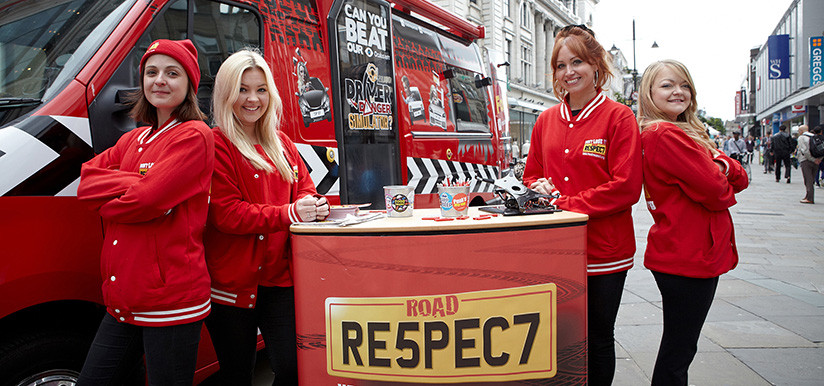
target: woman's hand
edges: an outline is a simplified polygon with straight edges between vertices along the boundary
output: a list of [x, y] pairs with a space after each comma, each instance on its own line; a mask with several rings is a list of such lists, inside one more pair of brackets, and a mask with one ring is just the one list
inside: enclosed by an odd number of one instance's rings
[[330, 207], [327, 200], [324, 196], [314, 196], [318, 199], [315, 201], [316, 211], [316, 220], [322, 221], [326, 219], [330, 213]]
[[295, 202], [295, 210], [302, 221], [309, 222], [319, 220], [324, 220], [330, 214], [330, 208], [328, 202], [324, 196], [314, 196], [308, 195]]
[[555, 187], [550, 177], [549, 179], [544, 178], [540, 178], [533, 183], [529, 188], [539, 193], [546, 195], [550, 195], [553, 190], [555, 190]]
[[308, 195], [300, 199], [295, 202], [295, 209], [302, 222], [308, 222], [316, 220], [318, 211], [318, 208], [316, 204], [317, 200], [316, 198], [310, 195]]

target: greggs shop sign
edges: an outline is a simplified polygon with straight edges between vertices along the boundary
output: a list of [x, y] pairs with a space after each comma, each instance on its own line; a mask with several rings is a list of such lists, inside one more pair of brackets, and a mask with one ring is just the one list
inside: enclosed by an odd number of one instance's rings
[[327, 298], [325, 308], [327, 371], [329, 375], [355, 379], [423, 383], [496, 382], [554, 377], [557, 370], [556, 309], [557, 293], [555, 283], [495, 290], [426, 296], [382, 298]]

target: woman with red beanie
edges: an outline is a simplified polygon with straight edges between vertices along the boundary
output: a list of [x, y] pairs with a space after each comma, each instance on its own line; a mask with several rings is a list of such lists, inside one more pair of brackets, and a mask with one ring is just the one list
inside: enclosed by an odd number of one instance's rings
[[615, 362], [614, 327], [627, 272], [633, 265], [635, 242], [631, 207], [639, 200], [641, 189], [640, 137], [635, 118], [629, 107], [610, 100], [603, 92], [611, 77], [606, 52], [586, 26], [568, 26], [561, 29], [556, 37], [551, 59], [553, 70], [553, 89], [561, 103], [548, 109], [539, 116], [531, 137], [531, 146], [523, 175], [524, 184], [541, 193], [558, 195], [553, 203], [562, 209], [587, 214], [587, 252], [588, 384], [593, 385], [610, 385], [614, 376]]
[[214, 136], [203, 120], [206, 116], [198, 108], [196, 93], [200, 76], [195, 46], [188, 40], [157, 40], [150, 45], [140, 62], [140, 90], [134, 95], [131, 115], [135, 120], [152, 124], [129, 131], [117, 143], [82, 166], [77, 198], [88, 202], [98, 211], [104, 223], [104, 242], [101, 255], [102, 290], [107, 311], [95, 337], [78, 381], [78, 385], [125, 384], [144, 353], [149, 385], [192, 385], [202, 324], [211, 309], [209, 277], [205, 261], [202, 234], [207, 218], [210, 185], [214, 164]]
[[208, 226], [206, 230], [206, 258], [212, 280], [213, 312], [206, 321], [220, 364], [219, 380], [223, 385], [251, 385], [258, 328], [265, 343], [276, 385], [298, 385], [294, 290], [291, 272], [291, 259], [288, 245], [289, 227], [292, 223], [326, 218], [329, 213], [329, 206], [325, 198], [317, 194], [309, 173], [294, 143], [279, 129], [283, 122], [281, 99], [269, 66], [257, 51], [241, 50], [225, 60], [216, 74], [213, 105], [216, 159]]
[[641, 83], [638, 118], [642, 128], [643, 168], [646, 203], [655, 222], [649, 232], [644, 264], [652, 272], [662, 297], [663, 313], [663, 334], [652, 377], [652, 385], [688, 385], [688, 367], [695, 356], [700, 332], [713, 300], [720, 275], [734, 268], [738, 261], [732, 220], [728, 208], [736, 203], [735, 194], [748, 187], [748, 177], [742, 166], [717, 149], [696, 114], [697, 104], [694, 83], [686, 67], [673, 59], [652, 63], [644, 72]]

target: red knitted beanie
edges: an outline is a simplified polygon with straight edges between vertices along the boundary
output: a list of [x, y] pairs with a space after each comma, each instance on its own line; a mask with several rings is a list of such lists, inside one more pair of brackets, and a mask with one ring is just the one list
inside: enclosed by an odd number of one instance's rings
[[155, 54], [162, 54], [170, 56], [181, 64], [194, 88], [195, 92], [197, 91], [200, 78], [200, 71], [197, 59], [197, 51], [193, 44], [189, 39], [179, 40], [158, 39], [151, 44], [142, 58], [140, 64], [141, 73], [143, 72], [145, 63], [148, 58]]

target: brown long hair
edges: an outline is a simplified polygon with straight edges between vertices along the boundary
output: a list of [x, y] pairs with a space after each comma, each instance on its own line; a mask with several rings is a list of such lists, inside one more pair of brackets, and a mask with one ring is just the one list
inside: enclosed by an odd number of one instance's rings
[[[711, 141], [703, 124], [697, 116], [697, 97], [693, 79], [685, 65], [675, 60], [668, 59], [651, 63], [643, 74], [640, 87], [638, 121], [642, 131], [653, 127], [656, 123], [669, 122], [679, 127], [698, 144], [711, 151], [716, 148], [715, 143]], [[670, 69], [687, 82], [690, 87], [691, 94], [690, 103], [686, 110], [677, 117], [676, 121], [672, 121], [668, 116], [655, 105], [652, 99], [652, 91], [653, 83], [660, 72], [666, 68]]]
[[561, 82], [555, 77], [559, 51], [564, 45], [576, 56], [595, 67], [596, 71], [596, 77], [594, 87], [600, 93], [605, 85], [609, 83], [613, 75], [611, 70], [611, 66], [606, 57], [606, 51], [596, 39], [593, 32], [585, 26], [579, 25], [573, 25], [562, 28], [556, 36], [551, 58], [551, 63], [553, 71], [553, 91], [555, 95], [559, 100], [563, 100], [566, 95], [566, 90], [561, 86]]

